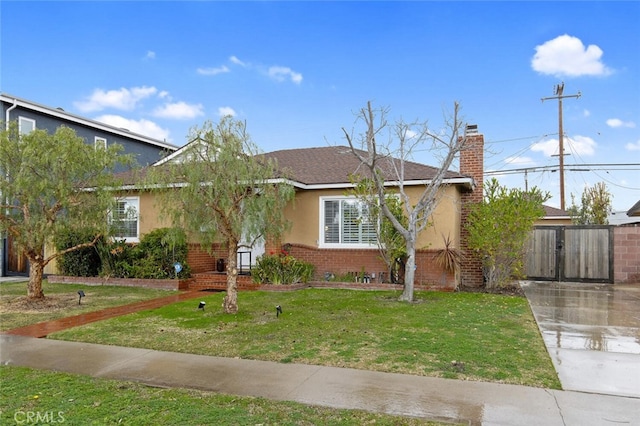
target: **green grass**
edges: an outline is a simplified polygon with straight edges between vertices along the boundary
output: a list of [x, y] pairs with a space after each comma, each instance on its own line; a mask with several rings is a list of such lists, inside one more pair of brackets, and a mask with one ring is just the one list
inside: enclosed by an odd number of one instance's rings
[[[415, 304], [399, 303], [395, 292], [318, 289], [308, 289], [292, 292], [244, 292], [239, 295], [240, 313], [227, 316], [220, 311], [224, 293], [203, 293], [201, 300], [206, 302], [206, 311], [196, 309], [199, 299], [177, 303], [161, 308], [120, 317], [52, 334], [50, 338], [228, 357], [343, 367], [428, 376], [507, 383], [559, 389], [560, 384], [525, 298], [520, 297], [474, 293], [417, 292]], [[279, 303], [284, 313], [277, 319], [275, 307]]]
[[[76, 284], [50, 284], [45, 280], [42, 285], [46, 298], [43, 302], [26, 302], [27, 282], [10, 282], [0, 283], [0, 332], [15, 328], [44, 321], [67, 317], [115, 306], [123, 305], [149, 299], [171, 295], [177, 291], [158, 290], [132, 287], [102, 286], [91, 286]], [[79, 297], [78, 290], [84, 291], [85, 296], [82, 300], [82, 304], [78, 304]]]
[[99, 379], [62, 373], [40, 371], [26, 368], [2, 366], [0, 370], [0, 379], [2, 383], [2, 398], [0, 402], [0, 424], [35, 424], [27, 421], [27, 415], [40, 416], [38, 424], [97, 425], [123, 424], [128, 426], [167, 425], [318, 425], [326, 424], [359, 426], [365, 424], [388, 425], [441, 425], [420, 419], [393, 416], [356, 410], [333, 409], [288, 402], [271, 401], [262, 398], [240, 397], [193, 390], [153, 388], [136, 383]]

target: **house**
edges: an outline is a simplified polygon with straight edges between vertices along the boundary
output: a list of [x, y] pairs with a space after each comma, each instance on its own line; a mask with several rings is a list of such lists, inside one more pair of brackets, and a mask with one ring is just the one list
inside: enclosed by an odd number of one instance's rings
[[[295, 199], [286, 207], [285, 216], [292, 226], [277, 244], [267, 242], [267, 253], [285, 244], [292, 255], [315, 265], [317, 280], [324, 280], [326, 276], [364, 273], [374, 280], [381, 282], [388, 279], [387, 268], [380, 258], [377, 245], [370, 242], [376, 231], [362, 221], [359, 212], [362, 207], [356, 197], [349, 193], [354, 186], [350, 179], [351, 175], [362, 171], [358, 160], [346, 145], [280, 150], [262, 155], [277, 162], [280, 175], [273, 178], [285, 179], [295, 187]], [[466, 251], [464, 224], [470, 203], [482, 201], [483, 155], [484, 137], [474, 129], [467, 134], [471, 143], [460, 155], [460, 172], [448, 171], [440, 191], [439, 203], [431, 218], [432, 225], [420, 234], [417, 242], [416, 283], [428, 286], [455, 288], [458, 278], [442, 270], [434, 261], [435, 254], [445, 246], [445, 239], [449, 238], [455, 247]], [[139, 231], [130, 241], [136, 241], [142, 235], [167, 224], [160, 221], [158, 208], [155, 204], [154, 195], [139, 186], [140, 175], [129, 173], [121, 175], [125, 180], [126, 199], [139, 208], [139, 215], [133, 228]], [[416, 202], [428, 182], [434, 177], [437, 169], [420, 163], [406, 162], [405, 168], [404, 190]], [[196, 243], [190, 245], [188, 261], [194, 273], [215, 271], [217, 258], [225, 257], [223, 249], [211, 256]], [[479, 261], [469, 251], [463, 270], [464, 285], [481, 285], [482, 279]], [[254, 247], [248, 252], [239, 253], [239, 263], [251, 263], [265, 251], [265, 246]], [[167, 161], [180, 162], [179, 151], [156, 165], [160, 166]], [[399, 184], [389, 176], [386, 183], [392, 193]]]
[[[154, 163], [167, 154], [175, 151], [179, 148], [167, 142], [130, 132], [127, 130], [107, 125], [90, 119], [66, 112], [60, 108], [53, 108], [7, 94], [1, 93], [0, 102], [2, 106], [2, 119], [7, 127], [11, 121], [17, 121], [20, 133], [27, 133], [35, 129], [45, 129], [50, 133], [54, 133], [58, 127], [63, 125], [73, 129], [77, 135], [85, 139], [86, 143], [98, 147], [118, 143], [124, 148], [124, 154], [132, 154], [139, 165], [146, 166]], [[14, 251], [11, 242], [3, 235], [0, 247], [0, 276], [18, 274], [26, 274], [28, 270], [26, 259]]]
[[638, 223], [640, 223], [640, 205], [636, 203], [636, 210], [634, 215], [633, 207], [627, 211], [622, 210], [614, 211], [610, 212], [608, 218], [608, 224], [617, 226]]
[[640, 216], [640, 200], [634, 204], [627, 212], [627, 216], [632, 217]]
[[572, 224], [571, 216], [567, 211], [557, 208], [546, 205], [542, 205], [545, 211], [545, 214], [543, 218], [535, 222], [535, 226], [568, 226]]

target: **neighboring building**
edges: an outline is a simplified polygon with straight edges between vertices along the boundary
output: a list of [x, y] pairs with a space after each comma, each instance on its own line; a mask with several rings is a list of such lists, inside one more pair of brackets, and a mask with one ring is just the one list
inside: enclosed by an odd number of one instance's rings
[[6, 125], [11, 121], [17, 121], [20, 129], [21, 133], [27, 133], [35, 129], [45, 129], [50, 133], [54, 133], [59, 126], [64, 125], [72, 129], [89, 144], [97, 146], [105, 146], [117, 143], [123, 146], [125, 154], [133, 154], [139, 166], [145, 166], [159, 161], [167, 152], [171, 153], [178, 149], [175, 145], [149, 137], [133, 133], [125, 129], [115, 127], [73, 114], [66, 112], [60, 108], [53, 108], [3, 93], [0, 97], [2, 108], [2, 119]]
[[[348, 192], [354, 187], [349, 178], [362, 169], [359, 162], [347, 146], [326, 147], [283, 150], [263, 154], [268, 158], [276, 160], [283, 179], [287, 179], [296, 189], [295, 199], [287, 206], [285, 214], [292, 226], [279, 243], [286, 244], [293, 256], [313, 263], [316, 268], [316, 279], [324, 279], [325, 274], [339, 275], [364, 272], [374, 280], [384, 279], [386, 268], [379, 256], [377, 245], [370, 242], [375, 233], [374, 224], [369, 224], [362, 220], [361, 210], [363, 206]], [[461, 153], [461, 173], [449, 171], [441, 188], [439, 203], [431, 218], [433, 224], [420, 234], [417, 245], [416, 282], [435, 287], [454, 288], [460, 280], [436, 265], [433, 259], [438, 250], [444, 248], [444, 238], [450, 238], [456, 248], [464, 249], [464, 232], [463, 225], [466, 215], [465, 204], [482, 200], [483, 136], [475, 132], [469, 136], [473, 142], [468, 149]], [[139, 221], [133, 229], [140, 230], [133, 240], [157, 228], [169, 224], [160, 222], [158, 209], [154, 201], [154, 195], [137, 187], [140, 177], [125, 173], [126, 197], [130, 204], [139, 208]], [[415, 203], [428, 183], [438, 169], [414, 162], [406, 162], [404, 189]], [[223, 250], [210, 256], [196, 244], [192, 244], [188, 260], [193, 272], [215, 271], [217, 257], [225, 257]], [[477, 261], [466, 272], [464, 285], [480, 285], [483, 279]], [[265, 251], [264, 247], [255, 247], [251, 256], [253, 260]], [[166, 161], [180, 162], [179, 151], [169, 159], [159, 162], [158, 167]], [[398, 184], [389, 175], [387, 183], [391, 191]], [[268, 251], [277, 249], [267, 244]], [[469, 252], [467, 258], [472, 259], [473, 255]]]
[[[72, 129], [89, 144], [102, 147], [117, 143], [124, 147], [124, 154], [132, 154], [139, 166], [145, 166], [155, 163], [168, 153], [175, 152], [179, 148], [167, 142], [132, 133], [127, 130], [107, 125], [99, 122], [66, 112], [60, 108], [53, 108], [7, 94], [0, 94], [0, 101], [2, 108], [2, 120], [6, 126], [13, 121], [17, 121], [21, 133], [28, 133], [36, 129], [45, 129], [50, 133], [54, 133], [58, 127], [63, 125]], [[0, 247], [0, 276], [11, 274], [26, 274], [28, 271], [27, 260], [13, 250], [11, 242], [3, 235]]]
[[617, 226], [636, 223], [640, 223], [640, 202], [633, 206], [637, 208], [634, 215], [634, 209], [633, 207], [628, 211], [612, 211], [608, 217], [608, 224]]
[[633, 215], [633, 217], [637, 216], [640, 217], [640, 200], [632, 206], [627, 212], [627, 216], [632, 217]]
[[572, 224], [571, 217], [567, 211], [557, 208], [546, 205], [543, 205], [545, 211], [545, 215], [541, 220], [536, 221], [535, 226], [567, 226]]

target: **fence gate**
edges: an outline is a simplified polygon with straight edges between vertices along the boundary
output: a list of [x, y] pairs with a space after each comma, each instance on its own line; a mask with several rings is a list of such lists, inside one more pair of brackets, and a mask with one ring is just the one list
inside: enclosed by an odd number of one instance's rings
[[613, 283], [613, 226], [541, 226], [534, 228], [532, 235], [528, 243], [525, 261], [525, 273], [529, 279], [561, 281], [594, 282]]

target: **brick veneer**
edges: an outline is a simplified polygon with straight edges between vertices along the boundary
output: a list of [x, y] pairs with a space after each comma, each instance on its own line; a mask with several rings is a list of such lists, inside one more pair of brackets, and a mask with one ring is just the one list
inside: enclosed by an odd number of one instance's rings
[[625, 225], [614, 227], [614, 283], [640, 283], [640, 224]]
[[219, 245], [214, 246], [211, 254], [210, 254], [198, 244], [189, 244], [187, 258], [187, 262], [193, 274], [216, 271], [216, 263], [218, 259], [222, 258], [226, 259], [227, 255], [226, 250]]
[[[314, 278], [321, 281], [325, 279], [325, 273], [330, 273], [338, 276], [350, 273], [360, 274], [362, 270], [371, 277], [374, 272], [376, 277], [370, 280], [375, 283], [381, 283], [380, 274], [383, 273], [385, 277], [384, 281], [388, 282], [388, 273], [386, 265], [380, 258], [377, 250], [373, 249], [323, 249], [297, 244], [290, 244], [290, 253], [295, 257], [315, 265], [316, 269]], [[437, 266], [434, 261], [436, 250], [417, 250], [416, 255], [416, 265], [415, 284], [420, 285], [444, 289], [456, 287], [455, 278], [452, 274], [444, 272], [441, 267]]]
[[483, 181], [484, 177], [483, 170], [484, 167], [483, 162], [484, 140], [482, 133], [481, 134], [467, 135], [468, 140], [466, 148], [461, 151], [460, 156], [460, 173], [473, 178], [476, 186], [473, 190], [462, 194], [461, 219], [461, 248], [465, 259], [464, 260], [461, 267], [461, 285], [469, 287], [477, 287], [483, 285], [483, 277], [481, 260], [476, 252], [467, 247], [468, 233], [465, 225], [467, 222], [471, 206], [482, 201], [483, 197]]
[[[380, 282], [380, 272], [384, 273], [388, 282], [388, 275], [386, 266], [379, 256], [377, 250], [365, 249], [320, 249], [303, 245], [291, 244], [288, 249], [292, 256], [315, 265], [316, 271], [314, 279], [322, 281], [326, 272], [332, 273], [337, 276], [349, 273], [360, 273], [362, 269], [369, 275], [376, 273], [373, 282]], [[210, 255], [198, 245], [190, 245], [187, 261], [198, 282], [189, 286], [192, 288], [219, 288], [226, 279], [225, 274], [211, 274], [216, 270], [215, 265], [217, 259], [226, 256], [226, 252], [219, 248], [213, 249], [213, 255]], [[447, 289], [456, 287], [453, 274], [443, 272], [434, 262], [435, 250], [418, 250], [416, 254], [416, 263], [417, 267], [415, 278], [417, 284], [433, 288]], [[238, 286], [250, 286], [251, 277], [239, 275]], [[268, 247], [267, 253], [274, 253], [279, 252], [271, 243]], [[249, 283], [245, 283], [245, 278]]]
[[185, 290], [190, 289], [192, 284], [195, 282], [193, 278], [187, 279], [146, 279], [124, 278], [102, 277], [81, 277], [53, 275], [48, 275], [47, 279], [49, 283], [68, 284], [82, 284], [92, 286], [113, 286], [136, 287], [170, 290]]

